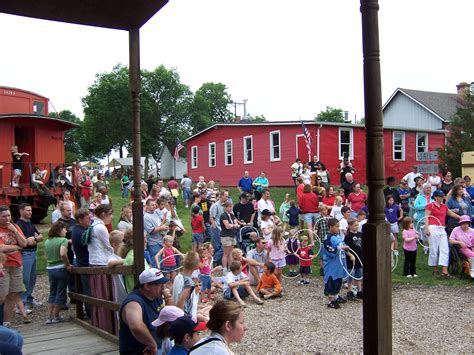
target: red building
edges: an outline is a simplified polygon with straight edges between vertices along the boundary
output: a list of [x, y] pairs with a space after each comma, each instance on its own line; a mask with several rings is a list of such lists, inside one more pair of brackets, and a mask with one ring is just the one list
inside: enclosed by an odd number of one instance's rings
[[[266, 174], [271, 186], [293, 186], [290, 167], [298, 156], [304, 163], [309, 159], [301, 123], [297, 122], [274, 122], [252, 123], [243, 122], [216, 124], [186, 139], [187, 153], [187, 170], [189, 175], [195, 179], [202, 174], [206, 180], [213, 179], [219, 182], [221, 186], [235, 186], [245, 170], [249, 171], [251, 177], [255, 178], [262, 169]], [[344, 152], [348, 154], [356, 170], [355, 179], [365, 184], [366, 178], [366, 162], [365, 127], [361, 125], [307, 121], [305, 125], [309, 131], [312, 138], [311, 155], [317, 155], [326, 166], [331, 176], [331, 184], [339, 185], [339, 174], [337, 170]], [[445, 131], [394, 127], [384, 127], [385, 147], [383, 153], [385, 157], [385, 175], [400, 178], [410, 171], [413, 165], [420, 164], [417, 160], [417, 152], [432, 151], [444, 145]]]
[[[18, 203], [27, 201], [32, 205], [35, 219], [39, 220], [47, 214], [47, 206], [41, 206], [37, 200], [37, 194], [30, 185], [30, 179], [33, 168], [37, 166], [51, 173], [55, 166], [64, 164], [64, 131], [78, 126], [76, 124], [48, 116], [48, 98], [39, 95], [25, 90], [7, 87], [0, 87], [0, 205], [6, 204], [13, 207], [12, 212], [16, 212], [14, 208]], [[25, 152], [30, 155], [23, 157], [22, 177], [18, 188], [10, 187], [13, 176], [11, 146], [17, 144], [19, 152]]]

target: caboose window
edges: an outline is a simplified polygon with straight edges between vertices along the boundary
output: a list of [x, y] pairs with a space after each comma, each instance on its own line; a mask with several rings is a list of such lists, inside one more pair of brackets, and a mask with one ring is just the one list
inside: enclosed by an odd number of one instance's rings
[[44, 115], [44, 103], [40, 101], [34, 101], [33, 104], [33, 113], [39, 115]]

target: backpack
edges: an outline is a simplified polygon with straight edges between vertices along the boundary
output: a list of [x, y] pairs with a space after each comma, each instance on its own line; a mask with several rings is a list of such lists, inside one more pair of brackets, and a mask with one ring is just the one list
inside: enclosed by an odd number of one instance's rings
[[83, 246], [87, 246], [89, 243], [90, 245], [91, 237], [94, 225], [91, 225], [82, 233], [81, 238], [81, 243]]

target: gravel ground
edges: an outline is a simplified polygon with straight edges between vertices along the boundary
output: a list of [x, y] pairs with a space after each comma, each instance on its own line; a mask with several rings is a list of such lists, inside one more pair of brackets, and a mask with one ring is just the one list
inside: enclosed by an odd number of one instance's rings
[[[249, 330], [241, 343], [231, 347], [237, 353], [261, 354], [265, 353], [280, 354], [311, 352], [338, 353], [345, 352], [362, 353], [362, 301], [357, 301], [344, 304], [337, 310], [327, 308], [321, 280], [313, 277], [311, 284], [306, 286], [297, 284], [296, 280], [284, 279], [284, 298], [267, 300], [262, 307], [248, 300], [248, 307], [245, 312]], [[462, 288], [439, 286], [434, 287], [414, 286], [393, 286], [393, 353], [474, 353], [474, 329], [472, 321], [474, 317], [474, 308], [472, 304], [474, 288], [470, 286]], [[34, 294], [45, 305], [35, 309], [32, 314], [33, 322], [44, 322], [46, 317], [46, 305], [48, 290], [47, 275], [41, 274], [38, 279]], [[21, 325], [21, 317], [16, 315], [14, 327], [20, 330], [33, 325]], [[75, 315], [73, 306], [68, 312]]]

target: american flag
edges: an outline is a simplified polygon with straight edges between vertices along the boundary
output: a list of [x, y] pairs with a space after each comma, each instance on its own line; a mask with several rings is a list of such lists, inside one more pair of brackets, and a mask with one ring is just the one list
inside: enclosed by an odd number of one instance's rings
[[305, 139], [306, 145], [308, 152], [308, 158], [310, 161], [311, 157], [311, 138], [310, 133], [306, 126], [305, 126], [303, 122], [301, 122], [302, 127]]
[[176, 141], [176, 145], [174, 153], [174, 158], [175, 160], [179, 160], [179, 151], [183, 149], [184, 147], [178, 138]]

